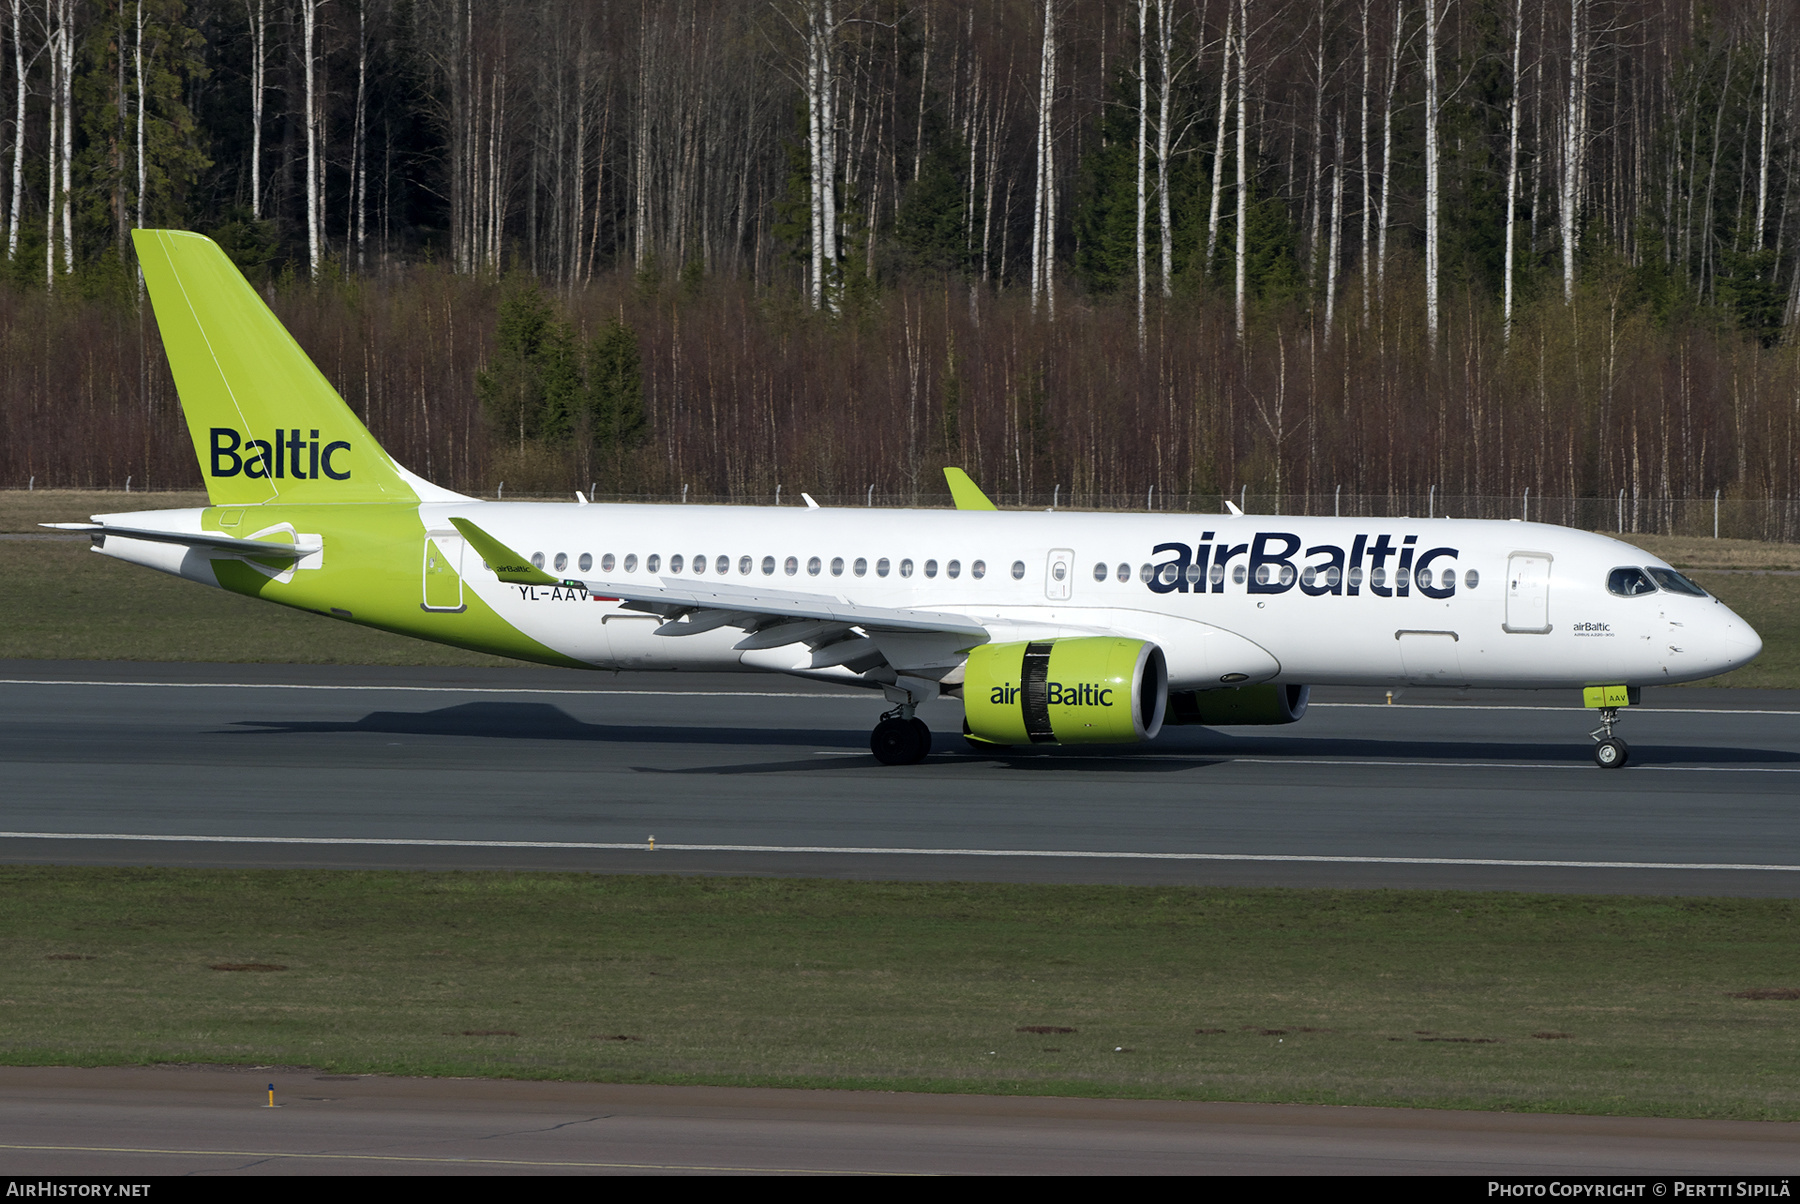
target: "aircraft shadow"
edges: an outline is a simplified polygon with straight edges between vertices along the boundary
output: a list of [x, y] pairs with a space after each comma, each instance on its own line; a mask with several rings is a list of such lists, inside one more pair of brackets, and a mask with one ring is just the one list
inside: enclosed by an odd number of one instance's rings
[[[1582, 731], [1556, 742], [1328, 738], [1300, 735], [1241, 736], [1204, 729], [1178, 729], [1153, 744], [1098, 747], [1039, 746], [973, 751], [953, 731], [935, 733], [933, 763], [987, 762], [1022, 770], [1081, 769], [1120, 773], [1158, 773], [1203, 768], [1246, 757], [1306, 760], [1513, 763], [1585, 764], [1591, 760], [1591, 747]], [[239, 720], [231, 734], [294, 735], [345, 733], [686, 746], [774, 746], [866, 751], [868, 738], [861, 730], [800, 729], [609, 724], [586, 723], [553, 704], [479, 701], [428, 711], [373, 711], [354, 721]], [[1783, 766], [1800, 764], [1800, 751], [1667, 744], [1632, 744], [1633, 765]], [[836, 769], [864, 763], [859, 759], [836, 758], [682, 769], [639, 767], [649, 773], [772, 773]]]
[[552, 740], [626, 744], [720, 745], [785, 745], [866, 750], [868, 735], [859, 732], [753, 728], [687, 727], [587, 723], [548, 703], [474, 702], [425, 712], [374, 711], [355, 721], [301, 721], [239, 720], [233, 726], [237, 735], [318, 734], [356, 733], [394, 735], [472, 737], [508, 740]]

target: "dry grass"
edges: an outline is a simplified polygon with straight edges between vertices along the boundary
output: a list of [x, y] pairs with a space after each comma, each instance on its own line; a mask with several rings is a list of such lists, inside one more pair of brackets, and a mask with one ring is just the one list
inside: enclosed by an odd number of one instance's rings
[[45, 533], [37, 524], [48, 522], [82, 522], [97, 514], [145, 510], [202, 507], [208, 504], [205, 492], [187, 492], [125, 493], [121, 491], [29, 490], [0, 490], [0, 533]]
[[1751, 569], [1789, 571], [1800, 571], [1800, 544], [1779, 543], [1733, 539], [1717, 539], [1639, 534], [1618, 535], [1601, 531], [1648, 551], [1680, 569]]

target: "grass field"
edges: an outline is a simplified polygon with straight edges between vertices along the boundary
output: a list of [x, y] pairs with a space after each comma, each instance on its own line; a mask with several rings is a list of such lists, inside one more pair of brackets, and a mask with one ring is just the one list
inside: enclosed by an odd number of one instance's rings
[[1252, 1100], [1783, 1119], [1800, 1119], [1800, 998], [1739, 998], [1799, 986], [1800, 901], [940, 884], [529, 874], [47, 869], [0, 867], [0, 1060], [11, 1064], [193, 1062], [313, 1065], [335, 1071]]
[[[260, 603], [91, 554], [83, 542], [0, 539], [0, 658], [421, 665], [499, 665], [513, 662], [381, 632]], [[1752, 623], [1763, 636], [1766, 650], [1756, 663], [1700, 685], [1800, 689], [1800, 577], [1778, 574], [1800, 570], [1800, 545], [1633, 536], [1645, 548], [1684, 568]], [[84, 520], [88, 515], [138, 507], [162, 508], [205, 504], [203, 495], [0, 491], [0, 532], [41, 532], [36, 522]]]

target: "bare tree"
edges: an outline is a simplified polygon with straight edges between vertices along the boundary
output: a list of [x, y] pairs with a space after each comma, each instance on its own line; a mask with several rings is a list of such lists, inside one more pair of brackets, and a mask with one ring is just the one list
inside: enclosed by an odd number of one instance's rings
[[1515, 266], [1515, 237], [1518, 161], [1520, 134], [1521, 57], [1524, 26], [1523, 0], [1515, 0], [1509, 124], [1508, 157], [1506, 176], [1506, 210], [1504, 232], [1503, 281], [1503, 342], [1509, 343], [1512, 326]]
[[1440, 94], [1437, 59], [1439, 14], [1437, 8], [1438, 0], [1425, 0], [1425, 35], [1426, 93], [1424, 115], [1424, 146], [1426, 194], [1425, 279], [1426, 328], [1429, 342], [1433, 351], [1437, 349], [1439, 324], [1439, 257], [1441, 189], [1439, 175], [1438, 125], [1440, 116]]
[[267, 0], [244, 0], [251, 39], [251, 88], [252, 146], [250, 159], [251, 209], [253, 219], [261, 220], [262, 216], [261, 160], [266, 90], [266, 60], [268, 25], [266, 6]]

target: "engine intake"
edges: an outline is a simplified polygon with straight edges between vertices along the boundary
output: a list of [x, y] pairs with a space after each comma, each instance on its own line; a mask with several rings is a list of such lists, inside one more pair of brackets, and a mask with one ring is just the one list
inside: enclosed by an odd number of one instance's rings
[[969, 654], [962, 688], [968, 732], [978, 740], [1004, 745], [1035, 743], [1130, 743], [1154, 738], [1161, 729], [1168, 700], [1166, 663], [1161, 649], [1151, 642], [1114, 637], [1079, 637], [1063, 639], [979, 646]]

